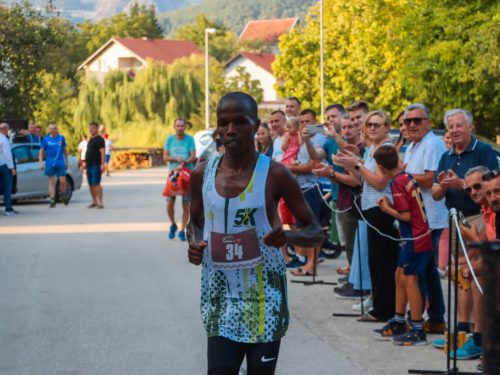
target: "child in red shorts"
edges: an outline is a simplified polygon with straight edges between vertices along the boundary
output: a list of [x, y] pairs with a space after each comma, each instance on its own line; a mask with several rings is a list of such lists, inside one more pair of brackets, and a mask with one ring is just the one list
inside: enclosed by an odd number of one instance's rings
[[[381, 339], [392, 339], [393, 343], [400, 345], [427, 345], [426, 332], [423, 327], [422, 310], [422, 300], [418, 284], [418, 275], [423, 274], [427, 261], [428, 251], [432, 249], [432, 241], [424, 205], [418, 184], [411, 175], [401, 170], [398, 166], [399, 157], [396, 148], [391, 145], [379, 147], [373, 156], [377, 163], [379, 170], [386, 176], [392, 179], [391, 184], [394, 206], [385, 195], [376, 202], [383, 211], [398, 219], [402, 244], [396, 276], [396, 315], [385, 327], [372, 331]], [[411, 323], [408, 333], [405, 318], [407, 301], [410, 306]]]

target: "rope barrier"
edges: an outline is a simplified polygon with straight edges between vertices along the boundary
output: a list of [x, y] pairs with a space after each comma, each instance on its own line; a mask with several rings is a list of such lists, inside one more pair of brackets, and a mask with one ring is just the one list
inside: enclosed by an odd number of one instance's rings
[[[455, 208], [452, 208], [450, 211], [452, 218], [455, 223], [457, 235], [459, 237], [462, 248], [464, 250], [464, 254], [471, 273], [476, 284], [481, 294], [484, 294], [482, 289], [479, 283], [473, 270], [473, 268], [470, 262], [463, 239], [457, 218], [457, 212]], [[458, 258], [454, 261], [458, 262]], [[457, 277], [457, 275], [454, 276]]]
[[342, 213], [347, 212], [352, 209], [352, 204], [348, 209], [342, 210], [338, 210], [334, 209], [331, 205], [324, 197], [319, 185], [317, 183], [316, 186], [323, 200], [330, 210], [336, 213]]
[[[391, 236], [385, 234], [380, 231], [375, 227], [369, 223], [363, 215], [360, 208], [358, 206], [356, 202], [357, 201], [354, 201], [354, 205], [355, 205], [361, 217], [366, 223], [367, 225], [379, 233], [380, 235], [393, 240], [394, 241], [398, 242], [407, 241], [414, 241], [424, 237], [431, 233], [434, 230], [438, 228], [430, 229], [429, 231], [422, 235], [415, 238], [395, 238]], [[438, 227], [440, 226], [448, 220], [447, 216], [446, 218], [437, 225]]]

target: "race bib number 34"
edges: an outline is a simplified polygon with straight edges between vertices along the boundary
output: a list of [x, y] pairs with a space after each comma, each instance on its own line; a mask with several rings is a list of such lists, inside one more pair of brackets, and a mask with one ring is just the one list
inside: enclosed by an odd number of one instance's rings
[[223, 270], [236, 269], [253, 268], [262, 262], [262, 256], [256, 230], [252, 228], [243, 232], [228, 234], [213, 232], [211, 234], [211, 244], [213, 268]]

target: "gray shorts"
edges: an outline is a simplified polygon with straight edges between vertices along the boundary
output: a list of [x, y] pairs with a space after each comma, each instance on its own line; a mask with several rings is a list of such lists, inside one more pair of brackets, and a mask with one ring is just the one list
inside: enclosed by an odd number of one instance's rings
[[[182, 196], [182, 202], [183, 204], [187, 203], [191, 203], [191, 197], [190, 192], [186, 195]], [[167, 197], [166, 200], [169, 201], [174, 201], [175, 203], [176, 197], [177, 196], [172, 196], [174, 197]]]

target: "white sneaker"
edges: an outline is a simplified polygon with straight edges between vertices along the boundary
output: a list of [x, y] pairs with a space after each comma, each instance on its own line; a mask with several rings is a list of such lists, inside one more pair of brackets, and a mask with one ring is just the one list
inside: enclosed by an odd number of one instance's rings
[[[363, 301], [363, 310], [366, 311], [370, 311], [373, 307], [373, 303], [372, 298], [368, 298]], [[355, 311], [361, 311], [361, 303], [359, 302], [352, 306], [352, 309]]]
[[447, 275], [447, 271], [442, 270], [438, 268], [437, 269], [438, 273], [441, 279], [446, 279]]

